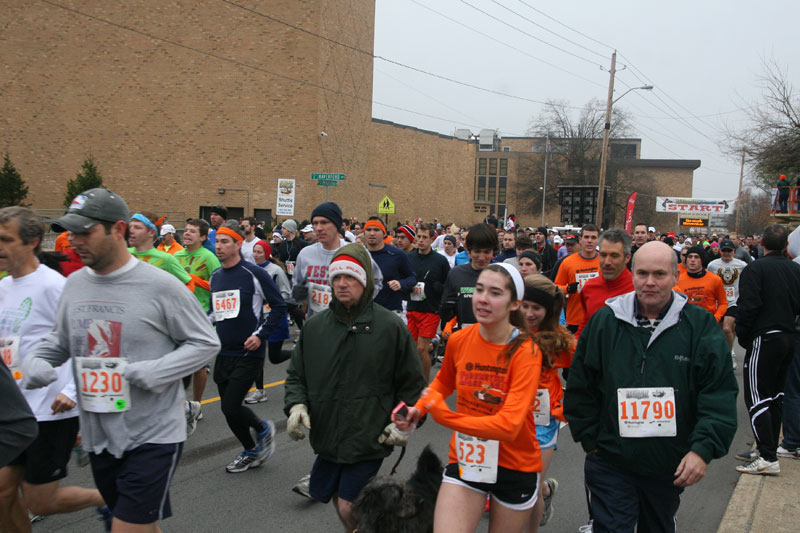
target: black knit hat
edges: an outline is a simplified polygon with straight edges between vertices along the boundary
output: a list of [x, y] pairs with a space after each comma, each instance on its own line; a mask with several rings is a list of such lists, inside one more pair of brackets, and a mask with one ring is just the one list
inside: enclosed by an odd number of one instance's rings
[[319, 216], [323, 217], [333, 222], [337, 229], [341, 227], [343, 219], [342, 218], [342, 212], [339, 206], [333, 202], [326, 202], [319, 205], [312, 211], [311, 217], [312, 223], [315, 216]]
[[687, 256], [692, 253], [697, 254], [702, 258], [704, 257], [705, 253], [705, 251], [703, 247], [699, 245], [697, 245], [692, 247], [687, 250]]

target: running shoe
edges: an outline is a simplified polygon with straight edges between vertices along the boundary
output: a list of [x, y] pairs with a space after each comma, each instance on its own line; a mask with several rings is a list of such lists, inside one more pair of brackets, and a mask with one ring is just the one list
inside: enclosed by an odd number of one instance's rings
[[75, 455], [76, 462], [79, 467], [86, 467], [89, 463], [89, 455], [83, 450], [82, 445], [78, 445], [73, 448], [73, 451]]
[[544, 510], [542, 518], [540, 522], [540, 527], [545, 526], [550, 519], [552, 515], [553, 509], [552, 500], [559, 486], [557, 480], [554, 478], [547, 478], [545, 481], [549, 488], [550, 492], [549, 496], [548, 496], [543, 499], [544, 503]]
[[780, 445], [777, 449], [777, 456], [787, 458], [800, 459], [800, 448], [796, 448], [792, 450], [787, 449]]
[[41, 521], [45, 519], [45, 516], [40, 515], [36, 515], [29, 511], [28, 512], [29, 518], [31, 523], [35, 523]]
[[188, 401], [189, 410], [185, 412], [186, 420], [186, 434], [188, 438], [193, 434], [196, 428], [197, 422], [202, 412], [201, 406], [200, 402], [192, 401]]
[[310, 492], [310, 475], [305, 475], [292, 487], [292, 491], [296, 493], [309, 499], [312, 499]]
[[266, 402], [268, 400], [266, 390], [262, 389], [257, 389], [250, 392], [245, 398], [245, 403], [249, 404], [253, 404], [262, 402]]
[[256, 434], [256, 449], [260, 462], [265, 462], [273, 455], [275, 448], [274, 436], [275, 434], [275, 424], [270, 420], [262, 420], [261, 422], [264, 428]]
[[226, 466], [227, 473], [238, 473], [246, 471], [250, 468], [254, 468], [259, 466], [263, 463], [258, 457], [258, 453], [256, 449], [251, 450], [245, 450], [238, 455], [231, 463]]
[[748, 450], [735, 454], [735, 459], [740, 461], [747, 462], [751, 461], [760, 455], [757, 448], [749, 448]]
[[776, 475], [780, 474], [780, 467], [778, 461], [768, 461], [758, 455], [757, 457], [743, 465], [737, 467], [736, 470], [741, 473], [756, 475]]
[[96, 513], [99, 515], [98, 520], [102, 521], [105, 527], [105, 531], [109, 532], [112, 530], [112, 526], [113, 516], [108, 506], [100, 508], [96, 508]]

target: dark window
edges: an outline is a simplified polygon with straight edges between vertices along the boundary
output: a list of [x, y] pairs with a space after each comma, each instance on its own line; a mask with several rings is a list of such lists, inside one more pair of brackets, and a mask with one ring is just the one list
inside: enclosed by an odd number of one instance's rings
[[489, 179], [488, 197], [487, 200], [490, 204], [494, 205], [496, 200], [496, 182], [497, 178], [494, 176], [490, 176]]

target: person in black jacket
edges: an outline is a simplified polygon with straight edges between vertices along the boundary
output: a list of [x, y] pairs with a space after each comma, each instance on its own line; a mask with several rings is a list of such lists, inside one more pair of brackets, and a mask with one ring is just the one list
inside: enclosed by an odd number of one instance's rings
[[553, 246], [547, 243], [547, 228], [543, 226], [539, 226], [534, 235], [534, 250], [540, 254], [542, 261], [541, 273], [547, 275], [553, 268], [557, 260], [557, 253]]
[[776, 456], [782, 416], [783, 392], [789, 365], [794, 353], [795, 318], [800, 312], [800, 266], [783, 255], [788, 243], [788, 231], [786, 227], [774, 223], [765, 229], [762, 240], [765, 255], [742, 271], [739, 286], [739, 298], [737, 302], [736, 333], [740, 344], [747, 349], [744, 364], [744, 396], [757, 446], [757, 451], [746, 464], [736, 468], [738, 472], [760, 475], [777, 475], [781, 470]]
[[407, 315], [408, 327], [416, 344], [425, 377], [425, 383], [429, 383], [431, 364], [429, 353], [432, 339], [436, 336], [440, 320], [438, 313], [444, 288], [444, 284], [450, 271], [449, 261], [442, 255], [434, 251], [431, 246], [434, 233], [434, 225], [423, 222], [416, 233], [416, 249], [407, 254], [412, 268], [416, 274], [417, 282], [410, 293], [407, 308]]

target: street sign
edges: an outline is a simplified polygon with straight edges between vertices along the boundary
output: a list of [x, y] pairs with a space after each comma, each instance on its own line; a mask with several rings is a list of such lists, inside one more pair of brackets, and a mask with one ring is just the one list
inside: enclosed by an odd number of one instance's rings
[[311, 180], [330, 181], [345, 181], [345, 174], [327, 173], [311, 173]]
[[378, 206], [378, 214], [395, 214], [395, 205], [393, 201], [387, 195], [381, 200]]
[[338, 186], [338, 181], [334, 180], [325, 180], [319, 179], [321, 180], [317, 180], [317, 185], [320, 186], [331, 186], [335, 187]]

